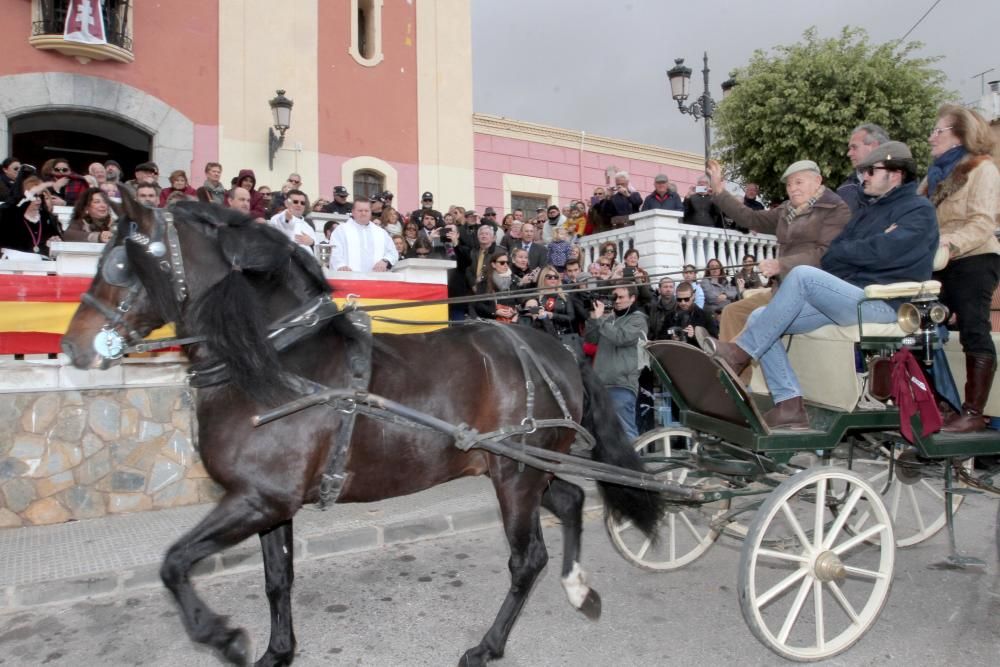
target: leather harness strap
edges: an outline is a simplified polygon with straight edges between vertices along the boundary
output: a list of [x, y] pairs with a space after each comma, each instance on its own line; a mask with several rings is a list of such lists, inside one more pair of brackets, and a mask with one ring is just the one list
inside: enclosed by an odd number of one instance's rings
[[[339, 409], [343, 415], [328, 462], [320, 483], [318, 508], [324, 510], [337, 501], [346, 480], [344, 471], [358, 411], [352, 406]], [[361, 335], [345, 339], [347, 355], [348, 380], [349, 388], [359, 395], [368, 391], [372, 372], [372, 357], [373, 337], [371, 333], [371, 318], [365, 312], [350, 309], [345, 315], [349, 322], [358, 329]]]

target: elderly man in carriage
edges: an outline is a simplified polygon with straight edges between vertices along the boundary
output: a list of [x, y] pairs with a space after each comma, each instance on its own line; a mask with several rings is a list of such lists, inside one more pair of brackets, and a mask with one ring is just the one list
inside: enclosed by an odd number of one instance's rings
[[[938, 228], [933, 206], [916, 192], [916, 164], [908, 147], [900, 142], [888, 142], [874, 150], [859, 166], [864, 175], [864, 192], [873, 198], [870, 206], [858, 212], [822, 258], [821, 267], [799, 266], [791, 271], [769, 305], [753, 312], [743, 333], [732, 342], [718, 342], [714, 354], [738, 375], [754, 360], [759, 360], [776, 406], [763, 416], [771, 429], [809, 429], [809, 422], [802, 396], [802, 391], [781, 341], [783, 335], [809, 332], [828, 324], [852, 325], [857, 323], [858, 305], [864, 298], [864, 288], [869, 285], [905, 281], [923, 281], [931, 278], [934, 256], [938, 246]], [[860, 311], [863, 322], [890, 323], [897, 320], [897, 303], [876, 300], [864, 302]]]

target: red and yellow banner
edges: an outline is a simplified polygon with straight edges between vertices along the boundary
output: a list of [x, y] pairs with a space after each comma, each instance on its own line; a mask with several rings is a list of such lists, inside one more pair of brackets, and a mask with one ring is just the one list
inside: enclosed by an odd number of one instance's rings
[[[89, 288], [91, 278], [51, 276], [9, 275], [0, 275], [0, 354], [43, 354], [59, 352], [59, 342], [79, 304], [80, 295]], [[356, 304], [363, 306], [397, 303], [413, 303], [412, 307], [387, 310], [375, 314], [402, 320], [442, 322], [448, 319], [447, 305], [420, 303], [447, 298], [447, 287], [443, 285], [386, 281], [353, 281], [339, 279], [330, 282], [335, 300], [342, 305], [349, 295], [357, 295]], [[438, 325], [409, 325], [381, 322], [376, 319], [373, 325], [374, 331], [382, 333], [415, 333], [437, 329]], [[172, 327], [166, 327], [152, 334], [151, 339], [172, 336]]]

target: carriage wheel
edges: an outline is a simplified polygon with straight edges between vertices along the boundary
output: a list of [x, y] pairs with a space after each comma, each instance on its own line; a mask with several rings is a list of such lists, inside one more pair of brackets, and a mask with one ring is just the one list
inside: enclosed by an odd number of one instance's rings
[[[720, 531], [711, 525], [712, 519], [729, 509], [730, 500], [726, 499], [697, 507], [672, 506], [660, 521], [655, 539], [648, 537], [626, 520], [619, 522], [609, 514], [604, 520], [613, 545], [620, 554], [635, 565], [648, 570], [665, 571], [679, 568], [693, 561], [705, 553], [718, 537]], [[636, 439], [633, 446], [641, 456], [660, 459], [656, 461], [650, 460], [644, 467], [658, 479], [702, 487], [710, 481], [720, 482], [706, 477], [695, 477], [689, 468], [673, 467], [662, 459], [673, 456], [683, 449], [696, 448], [691, 431], [683, 428], [667, 427], [647, 432]], [[683, 440], [685, 447], [681, 448], [677, 442], [672, 443], [671, 438]]]
[[[771, 493], [754, 518], [741, 551], [738, 588], [741, 611], [752, 633], [769, 649], [789, 660], [812, 661], [831, 657], [851, 647], [875, 623], [889, 595], [894, 566], [895, 544], [890, 516], [878, 492], [854, 472], [827, 466], [803, 471], [784, 481]], [[871, 513], [864, 531], [854, 535], [844, 524], [858, 511]], [[829, 505], [839, 502], [831, 486], [838, 484], [847, 489], [840, 512], [834, 514]]]
[[[882, 496], [892, 518], [897, 547], [904, 548], [918, 544], [932, 537], [946, 525], [943, 474], [940, 479], [929, 478], [921, 474], [919, 463], [904, 460], [900, 464], [900, 457], [910, 449], [890, 445], [879, 445], [876, 458], [869, 459], [853, 458], [851, 469], [863, 476]], [[860, 513], [850, 519], [848, 527], [855, 532], [863, 531], [870, 518], [870, 514]], [[953, 511], [957, 512], [965, 496], [953, 494]], [[897, 461], [891, 481], [889, 477], [890, 456]], [[949, 460], [941, 460], [926, 465], [951, 465]], [[962, 464], [970, 471], [973, 463], [970, 459]], [[956, 479], [953, 484], [957, 487], [965, 487], [964, 483]]]

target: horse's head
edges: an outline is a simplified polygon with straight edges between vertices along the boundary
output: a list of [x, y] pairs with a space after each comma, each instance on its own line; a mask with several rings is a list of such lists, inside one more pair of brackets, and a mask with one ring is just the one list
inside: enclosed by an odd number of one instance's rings
[[107, 368], [121, 358], [127, 346], [138, 342], [152, 331], [168, 322], [175, 321], [187, 296], [187, 287], [178, 237], [170, 212], [146, 208], [137, 202], [127, 188], [121, 188], [123, 201], [118, 211], [117, 232], [108, 242], [99, 262], [96, 274], [62, 339], [61, 348], [76, 368]]

